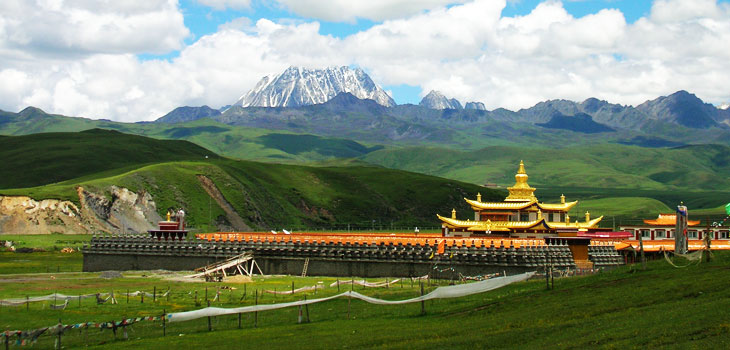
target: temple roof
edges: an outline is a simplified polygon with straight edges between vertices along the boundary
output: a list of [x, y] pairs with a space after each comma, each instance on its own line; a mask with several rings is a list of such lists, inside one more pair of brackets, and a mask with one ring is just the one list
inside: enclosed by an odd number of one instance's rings
[[547, 204], [534, 201], [520, 202], [482, 202], [465, 198], [464, 199], [474, 210], [493, 210], [491, 209], [514, 210], [524, 209], [536, 204], [541, 210], [565, 211], [569, 210], [578, 203], [578, 201], [568, 202], [570, 203]]
[[[676, 226], [676, 214], [659, 214], [657, 219], [651, 220], [652, 219], [647, 220], [643, 220], [645, 224], [651, 225], [662, 226]], [[700, 224], [700, 220], [688, 220], [688, 226], [695, 226]]]
[[514, 229], [530, 229], [542, 224], [549, 229], [570, 229], [593, 228], [602, 220], [603, 216], [586, 222], [548, 222], [545, 218], [541, 217], [536, 220], [530, 221], [493, 221], [489, 220], [485, 221], [463, 220], [459, 220], [451, 218], [443, 217], [437, 214], [437, 217], [443, 222], [452, 228], [463, 228], [472, 231], [500, 231], [505, 232]]

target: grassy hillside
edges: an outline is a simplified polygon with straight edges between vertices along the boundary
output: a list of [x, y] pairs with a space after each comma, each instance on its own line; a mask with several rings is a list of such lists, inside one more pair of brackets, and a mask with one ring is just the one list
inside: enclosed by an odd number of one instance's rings
[[228, 125], [206, 118], [184, 123], [173, 124], [161, 123], [123, 123], [104, 120], [94, 120], [47, 114], [38, 108], [28, 108], [18, 113], [0, 112], [0, 135], [26, 135], [38, 133], [71, 132], [97, 128], [106, 129], [161, 139], [173, 139], [190, 141], [214, 152], [232, 158], [281, 162], [298, 162], [319, 161], [337, 157], [357, 157], [383, 147], [381, 146], [370, 146], [349, 140], [302, 134], [288, 131], [277, 131]]
[[17, 195], [28, 195], [34, 198], [59, 198], [79, 202], [74, 188], [79, 185], [96, 192], [106, 192], [111, 185], [127, 187], [135, 191], [143, 189], [152, 194], [161, 215], [169, 208], [182, 206], [188, 213], [187, 218], [191, 225], [206, 230], [214, 230], [216, 222], [223, 220], [223, 211], [205, 192], [197, 176], [202, 175], [209, 177], [240, 216], [252, 227], [260, 229], [286, 228], [290, 229], [335, 228], [346, 229], [348, 224], [353, 228], [385, 228], [410, 225], [437, 226], [436, 213], [447, 214], [454, 208], [464, 214], [470, 211], [462, 199], [465, 195], [472, 197], [480, 191], [485, 199], [499, 200], [504, 197], [503, 193], [482, 188], [476, 185], [414, 173], [371, 166], [313, 167], [227, 160], [211, 160], [204, 162], [175, 162], [156, 164], [110, 176], [91, 177], [31, 188], [0, 190], [0, 194]]
[[76, 133], [47, 133], [0, 138], [0, 157], [3, 161], [3, 165], [0, 169], [0, 188], [32, 187], [80, 177], [105, 171], [123, 168], [138, 167], [143, 164], [175, 160], [200, 160], [206, 157], [217, 158], [215, 154], [190, 142], [174, 140], [159, 140], [107, 130], [94, 129]]
[[[599, 202], [586, 202], [586, 209], [606, 211], [609, 215], [633, 214], [637, 216], [657, 210], [666, 210], [665, 206], [676, 206], [681, 200], [693, 208], [712, 208], [730, 201], [730, 148], [719, 145], [686, 146], [668, 149], [654, 149], [612, 144], [550, 149], [498, 146], [485, 148], [477, 151], [462, 151], [440, 148], [416, 147], [378, 150], [361, 158], [366, 161], [388, 167], [420, 172], [479, 184], [490, 183], [505, 187], [514, 184], [514, 176], [519, 160], [524, 160], [531, 185], [537, 188], [538, 197], [546, 201], [554, 201], [563, 193], [571, 199], [593, 200], [603, 199]], [[657, 200], [665, 205], [656, 205]], [[592, 209], [587, 204], [595, 204]]]

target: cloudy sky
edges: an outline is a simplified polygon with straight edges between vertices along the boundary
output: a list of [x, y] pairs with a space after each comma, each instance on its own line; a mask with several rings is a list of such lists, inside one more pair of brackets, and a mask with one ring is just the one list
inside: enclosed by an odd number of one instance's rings
[[730, 0], [585, 0], [581, 1], [485, 0], [1, 0], [0, 5], [0, 109], [16, 112], [27, 106], [36, 106], [50, 113], [125, 121], [154, 120], [179, 105], [220, 107], [234, 102], [263, 76], [279, 73], [291, 65], [318, 68], [335, 65], [360, 66], [399, 103], [416, 103], [432, 89], [463, 101], [481, 101], [490, 109], [503, 107], [514, 110], [529, 107], [542, 100], [560, 98], [578, 101], [591, 97], [631, 105], [684, 89], [715, 105], [730, 102]]

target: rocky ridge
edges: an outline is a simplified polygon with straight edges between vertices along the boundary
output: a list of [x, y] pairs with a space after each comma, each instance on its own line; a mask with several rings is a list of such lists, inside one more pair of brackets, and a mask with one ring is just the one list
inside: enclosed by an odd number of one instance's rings
[[0, 234], [39, 234], [60, 233], [65, 234], [122, 233], [141, 233], [154, 228], [157, 222], [163, 219], [157, 213], [156, 205], [150, 194], [145, 191], [135, 192], [112, 185], [109, 189], [111, 198], [101, 194], [90, 192], [82, 187], [76, 188], [79, 197], [80, 207], [69, 201], [64, 201], [53, 199], [35, 200], [26, 196], [0, 196]]

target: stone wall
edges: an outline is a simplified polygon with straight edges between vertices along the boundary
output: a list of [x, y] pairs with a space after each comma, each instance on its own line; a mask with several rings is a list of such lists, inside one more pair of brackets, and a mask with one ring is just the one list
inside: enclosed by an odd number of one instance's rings
[[[541, 269], [548, 263], [558, 268], [575, 268], [572, 256], [566, 243], [547, 246], [524, 246], [517, 248], [510, 246], [476, 246], [446, 247], [445, 254], [436, 254], [436, 247], [427, 245], [359, 244], [290, 241], [286, 242], [252, 241], [243, 242], [194, 240], [186, 241], [162, 241], [143, 236], [94, 237], [84, 250], [84, 271], [165, 269], [170, 270], [190, 270], [246, 252], [252, 252], [257, 262], [265, 274], [301, 275], [305, 260], [309, 259], [307, 275], [377, 277], [415, 277], [429, 274], [434, 278], [457, 278], [459, 273], [469, 276], [506, 272], [510, 274]], [[611, 245], [589, 248], [589, 254], [596, 267], [608, 267], [623, 264], [623, 259]]]

